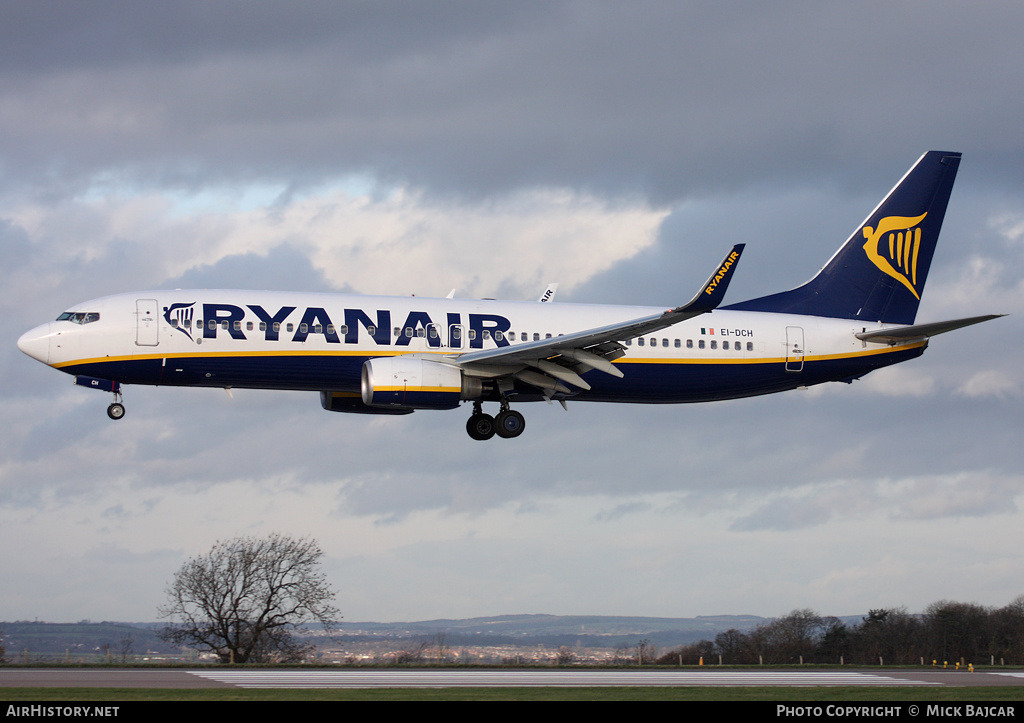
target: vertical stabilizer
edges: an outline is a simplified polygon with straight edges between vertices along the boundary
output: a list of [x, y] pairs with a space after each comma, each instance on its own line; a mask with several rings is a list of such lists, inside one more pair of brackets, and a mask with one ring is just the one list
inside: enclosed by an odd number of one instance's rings
[[731, 309], [789, 313], [913, 325], [961, 157], [961, 153], [930, 151], [925, 153], [812, 280], [795, 289], [725, 307]]

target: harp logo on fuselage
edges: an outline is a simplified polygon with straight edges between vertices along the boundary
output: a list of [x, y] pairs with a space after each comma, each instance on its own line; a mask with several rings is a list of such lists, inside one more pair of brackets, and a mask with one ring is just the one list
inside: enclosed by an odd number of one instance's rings
[[925, 213], [917, 217], [889, 216], [881, 219], [876, 229], [866, 225], [862, 231], [866, 241], [863, 247], [870, 261], [883, 272], [901, 283], [920, 301], [920, 297], [917, 287], [917, 271], [918, 257], [922, 241], [922, 232], [919, 224], [928, 215]]

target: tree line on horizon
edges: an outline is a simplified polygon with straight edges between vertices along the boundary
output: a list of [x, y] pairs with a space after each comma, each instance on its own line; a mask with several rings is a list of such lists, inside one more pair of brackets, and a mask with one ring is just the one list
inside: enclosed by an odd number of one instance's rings
[[931, 603], [922, 614], [909, 614], [904, 607], [874, 609], [857, 624], [849, 626], [833, 616], [822, 616], [812, 609], [799, 609], [762, 624], [747, 632], [734, 629], [718, 634], [714, 640], [703, 640], [676, 648], [657, 659], [660, 664], [718, 664], [779, 664], [919, 665], [923, 659], [928, 664], [1024, 664], [1024, 594], [1000, 608], [946, 600]]

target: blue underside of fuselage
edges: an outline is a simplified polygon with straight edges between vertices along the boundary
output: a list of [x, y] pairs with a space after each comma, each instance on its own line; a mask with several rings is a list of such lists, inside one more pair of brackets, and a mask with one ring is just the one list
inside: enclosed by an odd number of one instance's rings
[[[593, 388], [588, 391], [576, 390], [565, 397], [585, 401], [645, 403], [681, 403], [711, 401], [767, 394], [830, 381], [849, 381], [876, 369], [917, 357], [925, 350], [923, 346], [878, 354], [804, 361], [801, 371], [788, 371], [782, 361], [737, 363], [693, 362], [682, 363], [616, 362], [625, 375], [620, 379], [596, 370], [582, 376]], [[126, 384], [201, 387], [219, 387], [313, 391], [359, 392], [361, 368], [370, 356], [198, 356], [194, 357], [131, 359], [70, 365], [60, 368], [66, 373], [113, 380]], [[518, 382], [517, 401], [534, 401], [544, 399], [536, 388]]]

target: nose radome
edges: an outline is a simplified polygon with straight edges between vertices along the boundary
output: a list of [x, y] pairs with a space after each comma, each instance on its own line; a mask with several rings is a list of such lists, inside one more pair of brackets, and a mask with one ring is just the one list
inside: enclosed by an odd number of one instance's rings
[[32, 329], [25, 333], [19, 338], [17, 343], [18, 347], [22, 352], [35, 359], [48, 365], [51, 324], [47, 323]]

